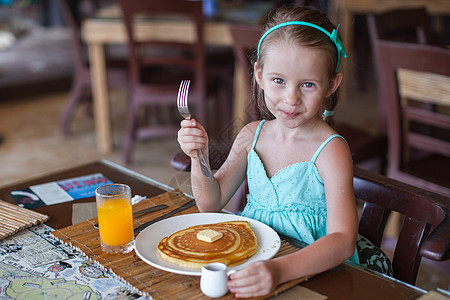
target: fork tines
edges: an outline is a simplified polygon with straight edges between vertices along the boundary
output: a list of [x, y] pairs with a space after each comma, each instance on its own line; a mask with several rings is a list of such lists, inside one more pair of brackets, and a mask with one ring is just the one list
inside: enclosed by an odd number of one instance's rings
[[188, 94], [190, 82], [190, 80], [182, 80], [182, 81], [179, 88], [177, 99], [177, 105], [180, 112], [182, 114], [189, 112], [188, 107], [188, 102], [187, 104], [188, 98]]

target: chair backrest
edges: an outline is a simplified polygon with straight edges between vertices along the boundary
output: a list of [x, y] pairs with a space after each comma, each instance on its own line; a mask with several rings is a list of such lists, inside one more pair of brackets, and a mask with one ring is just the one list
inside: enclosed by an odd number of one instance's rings
[[[131, 81], [136, 85], [140, 85], [142, 69], [149, 66], [173, 66], [190, 68], [194, 71], [194, 76], [191, 80], [190, 95], [190, 103], [198, 101], [198, 98], [204, 98], [205, 88], [205, 51], [203, 37], [203, 20], [202, 5], [201, 1], [188, 1], [182, 0], [160, 1], [136, 0], [121, 0], [120, 3], [129, 41], [129, 54]], [[174, 17], [175, 16], [191, 20], [196, 37], [194, 41], [186, 41], [186, 43], [165, 41], [148, 41], [140, 40], [138, 34], [134, 29], [133, 22], [139, 22], [139, 18], [143, 18]], [[186, 28], [187, 31], [192, 28]]]
[[[450, 154], [450, 116], [447, 111], [450, 107], [450, 50], [445, 48], [424, 45], [384, 41], [378, 41], [377, 47], [380, 57], [378, 64], [382, 75], [379, 82], [383, 88], [381, 96], [385, 104], [389, 139], [388, 164], [388, 176], [395, 178], [444, 195], [450, 196], [448, 178], [441, 178], [438, 183], [422, 180], [417, 176], [412, 176], [403, 171], [410, 163], [411, 149], [419, 149], [426, 153], [434, 153], [448, 158]], [[430, 110], [430, 103], [436, 108]], [[438, 170], [428, 170], [434, 173]], [[445, 169], [447, 165], [439, 167]], [[440, 105], [444, 109], [439, 109]]]
[[93, 10], [84, 15], [80, 15], [78, 10], [78, 6], [76, 1], [61, 0], [57, 0], [60, 9], [64, 20], [70, 31], [72, 38], [72, 42], [74, 50], [75, 58], [75, 68], [79, 69], [78, 72], [86, 68], [87, 56], [86, 50], [81, 37], [81, 23], [83, 18], [94, 14], [95, 10], [100, 7], [98, 1], [93, 0], [89, 0], [87, 6]]
[[371, 240], [375, 245], [380, 246], [388, 215], [392, 211], [398, 212], [405, 217], [398, 237], [392, 262], [393, 266], [394, 277], [400, 280], [414, 285], [422, 256], [437, 261], [450, 259], [450, 220], [448, 215], [450, 208], [450, 198], [421, 189], [372, 172], [355, 167], [354, 176], [354, 182], [355, 198], [365, 201], [359, 224], [359, 233]]
[[373, 14], [367, 15], [367, 20], [371, 42], [376, 42], [376, 40], [387, 40], [403, 42], [413, 42], [423, 44], [431, 44], [433, 41], [430, 16], [425, 7], [420, 7], [414, 8], [392, 10], [377, 14]]
[[[377, 47], [377, 42], [381, 40], [385, 40], [416, 43], [423, 44], [431, 44], [433, 40], [431, 32], [431, 24], [430, 17], [425, 7], [419, 7], [417, 8], [411, 8], [391, 10], [377, 14], [370, 14], [366, 16], [376, 77], [377, 82], [379, 99], [383, 88], [380, 82], [383, 75], [380, 71], [378, 65], [380, 60], [380, 56]], [[379, 102], [379, 132], [386, 134], [386, 129], [385, 110], [382, 99]]]
[[243, 72], [243, 79], [248, 95], [247, 93], [248, 104], [246, 108], [249, 121], [259, 119], [259, 117], [253, 97], [252, 86], [253, 67], [252, 62], [254, 62], [256, 57], [256, 46], [262, 34], [262, 27], [255, 25], [243, 25], [231, 24], [230, 29], [233, 39], [233, 51], [241, 72]]

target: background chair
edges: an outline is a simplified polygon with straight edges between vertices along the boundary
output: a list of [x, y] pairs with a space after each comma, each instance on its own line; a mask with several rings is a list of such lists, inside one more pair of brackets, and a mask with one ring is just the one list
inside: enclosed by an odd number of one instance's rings
[[[381, 58], [378, 49], [377, 43], [381, 40], [386, 40], [402, 42], [406, 42], [420, 44], [430, 44], [435, 42], [435, 37], [431, 30], [431, 17], [423, 6], [415, 8], [403, 8], [391, 10], [375, 14], [366, 15], [366, 21], [370, 42], [377, 89], [378, 103], [378, 132], [383, 135], [387, 136], [387, 125], [386, 117], [388, 113], [386, 105], [382, 95], [385, 88], [383, 84], [383, 78], [386, 74], [381, 71], [379, 66]], [[393, 214], [391, 223], [395, 226], [390, 228], [391, 234], [398, 234], [398, 228], [394, 225], [399, 225], [399, 215]], [[431, 104], [427, 104], [428, 108], [432, 110], [433, 108]], [[393, 144], [388, 146], [394, 147]]]
[[[84, 18], [94, 15], [99, 6], [99, 2], [94, 0], [84, 0], [84, 6], [86, 9], [82, 12], [78, 11], [81, 3], [77, 3], [77, 1], [61, 0], [56, 0], [59, 6], [66, 24], [70, 30], [74, 52], [74, 68], [71, 91], [70, 92], [68, 102], [61, 116], [61, 131], [64, 135], [69, 133], [70, 122], [75, 112], [78, 105], [84, 96], [89, 98], [91, 94], [91, 73], [86, 45], [82, 42], [81, 35], [81, 24]], [[122, 57], [119, 55], [112, 56], [107, 54], [105, 63], [107, 67], [106, 72], [108, 84], [113, 87], [128, 89], [128, 74], [127, 59], [126, 55]]]
[[443, 261], [450, 258], [450, 219], [448, 215], [450, 207], [450, 198], [421, 189], [366, 170], [354, 167], [354, 182], [355, 198], [365, 201], [359, 224], [359, 233], [367, 238], [376, 245], [380, 246], [388, 215], [392, 210], [404, 216], [404, 219], [396, 245], [392, 263], [395, 278], [410, 284], [415, 284], [418, 270], [422, 256], [436, 261]]
[[[398, 180], [444, 195], [450, 196], [450, 129], [450, 99], [450, 50], [434, 46], [384, 41], [377, 41], [377, 49], [379, 56], [380, 83], [383, 88], [381, 97], [385, 107], [389, 143], [388, 160], [389, 161], [387, 175]], [[435, 109], [430, 110], [430, 103]]]
[[379, 68], [380, 55], [378, 49], [377, 44], [379, 40], [385, 40], [423, 44], [430, 44], [434, 43], [434, 38], [431, 29], [431, 23], [430, 16], [424, 7], [417, 8], [397, 9], [384, 12], [377, 14], [371, 14], [366, 16], [366, 20], [369, 34], [374, 68], [375, 72], [375, 79], [377, 83], [377, 90], [379, 110], [378, 119], [378, 130], [381, 134], [386, 135], [386, 109], [384, 106], [384, 102], [381, 98], [383, 86], [381, 85], [383, 75]]
[[[205, 51], [203, 39], [203, 19], [201, 2], [179, 0], [167, 1], [123, 0], [120, 3], [128, 37], [130, 71], [131, 79], [131, 93], [127, 124], [127, 129], [124, 147], [124, 159], [127, 164], [131, 161], [132, 148], [135, 141], [154, 137], [171, 135], [175, 136], [179, 128], [178, 122], [180, 118], [176, 110], [176, 98], [180, 82], [184, 79], [191, 79], [191, 84], [189, 94], [189, 105], [196, 119], [204, 125], [206, 119], [205, 102]], [[196, 37], [195, 41], [183, 43], [155, 41], [143, 41], [137, 39], [133, 26], [134, 21], [146, 14], [156, 17], [166, 17], [172, 15], [190, 19], [194, 25]], [[148, 114], [142, 112], [141, 108], [146, 108], [147, 113], [151, 107], [155, 113], [150, 121], [144, 119]], [[162, 119], [162, 112], [164, 108], [168, 112], [166, 121]]]

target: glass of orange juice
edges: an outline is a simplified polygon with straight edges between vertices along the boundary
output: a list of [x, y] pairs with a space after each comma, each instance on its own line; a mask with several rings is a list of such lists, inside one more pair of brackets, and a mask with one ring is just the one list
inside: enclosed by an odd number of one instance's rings
[[107, 184], [97, 188], [95, 192], [101, 246], [103, 251], [109, 253], [127, 253], [133, 250], [134, 244], [133, 222], [131, 196], [131, 190], [129, 186], [124, 184]]

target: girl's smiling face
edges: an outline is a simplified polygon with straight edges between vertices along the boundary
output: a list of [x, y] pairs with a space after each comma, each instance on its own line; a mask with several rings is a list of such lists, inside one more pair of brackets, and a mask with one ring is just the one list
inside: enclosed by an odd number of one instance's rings
[[261, 71], [255, 63], [255, 69], [256, 79], [261, 89], [264, 89], [265, 102], [270, 112], [285, 126], [289, 128], [294, 128], [312, 121], [319, 119], [319, 110], [325, 97], [329, 97], [338, 87], [342, 78], [342, 74], [338, 73], [334, 78], [329, 78], [328, 73], [328, 66], [327, 53], [325, 50], [283, 43], [279, 43], [276, 45], [272, 45], [265, 56], [264, 67]]

